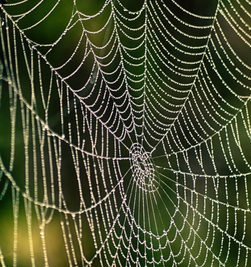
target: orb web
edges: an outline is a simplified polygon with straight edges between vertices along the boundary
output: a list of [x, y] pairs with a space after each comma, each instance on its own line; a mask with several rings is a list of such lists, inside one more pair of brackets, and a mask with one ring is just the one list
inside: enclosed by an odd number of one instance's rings
[[249, 0], [193, 0], [188, 2], [179, 0], [134, 1], [118, 0], [77, 0], [25, 1], [9, 0], [1, 5], [0, 41], [0, 262], [2, 266], [236, 266], [250, 266], [251, 214], [250, 206], [251, 196], [251, 105], [251, 56], [251, 6]]

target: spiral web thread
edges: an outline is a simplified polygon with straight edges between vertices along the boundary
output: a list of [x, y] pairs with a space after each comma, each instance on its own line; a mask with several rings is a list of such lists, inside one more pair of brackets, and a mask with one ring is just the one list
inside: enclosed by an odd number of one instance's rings
[[251, 4], [249, 0], [196, 1], [157, 1], [92, 0], [10, 1], [1, 7], [0, 130], [0, 260], [1, 266], [250, 266], [251, 262], [251, 175], [251, 107], [250, 103], [251, 75]]

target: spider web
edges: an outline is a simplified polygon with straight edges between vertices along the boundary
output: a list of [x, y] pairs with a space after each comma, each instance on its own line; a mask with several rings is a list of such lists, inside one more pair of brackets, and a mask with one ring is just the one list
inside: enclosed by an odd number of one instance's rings
[[250, 209], [251, 193], [251, 119], [250, 91], [251, 87], [251, 5], [248, 0], [190, 1], [173, 0], [139, 1], [110, 0], [104, 1], [90, 0], [10, 1], [1, 7], [0, 126], [0, 260], [1, 266], [251, 266], [251, 213]]

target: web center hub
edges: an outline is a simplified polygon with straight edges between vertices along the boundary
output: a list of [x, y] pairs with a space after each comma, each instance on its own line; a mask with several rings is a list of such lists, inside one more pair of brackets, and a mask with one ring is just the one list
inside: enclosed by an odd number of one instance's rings
[[155, 169], [153, 161], [151, 157], [150, 153], [146, 152], [142, 145], [137, 143], [136, 143], [131, 146], [130, 151], [130, 156], [133, 179], [135, 180], [137, 184], [141, 189], [149, 192], [153, 192], [157, 190], [159, 186], [159, 183], [157, 177], [157, 173]]

